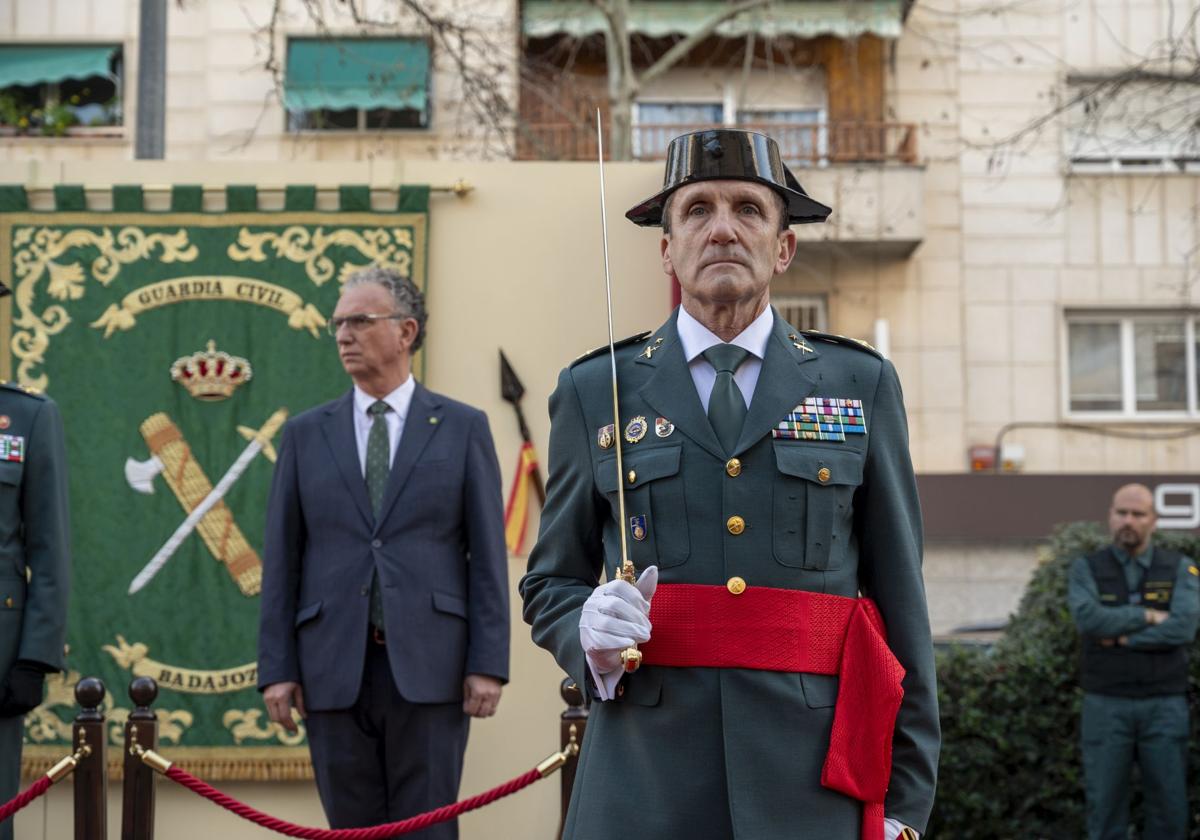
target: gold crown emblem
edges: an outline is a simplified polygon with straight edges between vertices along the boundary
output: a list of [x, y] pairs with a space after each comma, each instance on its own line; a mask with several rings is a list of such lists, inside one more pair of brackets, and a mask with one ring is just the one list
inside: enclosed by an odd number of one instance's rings
[[206, 349], [178, 359], [172, 364], [170, 371], [171, 378], [182, 385], [194, 398], [205, 401], [218, 401], [230, 397], [238, 387], [252, 378], [252, 368], [247, 359], [216, 350], [215, 341], [209, 340]]

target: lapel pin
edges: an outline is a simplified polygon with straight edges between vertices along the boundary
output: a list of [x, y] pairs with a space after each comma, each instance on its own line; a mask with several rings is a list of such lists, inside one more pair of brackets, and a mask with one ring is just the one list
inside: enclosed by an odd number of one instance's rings
[[611, 448], [615, 441], [615, 425], [609, 424], [599, 429], [597, 435], [597, 443], [600, 448], [605, 449]]
[[625, 429], [624, 434], [624, 439], [631, 444], [635, 444], [642, 440], [645, 436], [647, 431], [647, 422], [645, 416], [637, 416], [630, 420]]

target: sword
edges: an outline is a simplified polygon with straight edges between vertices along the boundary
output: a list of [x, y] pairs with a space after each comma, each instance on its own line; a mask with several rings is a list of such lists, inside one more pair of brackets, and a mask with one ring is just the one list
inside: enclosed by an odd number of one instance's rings
[[133, 595], [141, 589], [156, 575], [175, 552], [184, 539], [190, 534], [209, 511], [219, 502], [247, 468], [256, 455], [266, 447], [285, 420], [288, 413], [285, 407], [274, 412], [227, 471], [204, 499], [192, 510], [167, 541], [135, 577], [129, 586], [128, 594]]
[[[606, 212], [602, 126], [600, 108], [596, 109], [596, 118], [604, 263], [606, 288], [608, 339], [611, 373], [614, 426], [614, 444], [616, 452], [617, 487], [621, 544], [621, 566], [618, 572], [618, 578], [632, 584], [636, 583], [636, 570], [629, 558], [626, 531], [627, 527], [624, 488], [621, 437], [621, 425], [618, 396], [618, 385], [615, 355], [611, 283]], [[621, 660], [625, 671], [630, 674], [638, 669], [642, 660], [642, 655], [635, 645], [622, 651]]]

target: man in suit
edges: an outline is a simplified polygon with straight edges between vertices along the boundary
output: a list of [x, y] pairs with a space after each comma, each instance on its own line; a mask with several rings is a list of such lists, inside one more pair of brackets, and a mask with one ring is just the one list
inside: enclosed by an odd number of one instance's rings
[[[648, 840], [750, 840], [911, 837], [923, 830], [931, 810], [940, 740], [932, 649], [921, 570], [921, 521], [899, 382], [891, 364], [858, 342], [794, 329], [769, 305], [769, 279], [786, 271], [797, 245], [789, 224], [823, 221], [830, 210], [807, 196], [781, 161], [774, 140], [747, 131], [712, 130], [679, 137], [670, 145], [664, 190], [626, 214], [638, 225], [662, 225], [661, 258], [664, 272], [681, 283], [682, 305], [656, 332], [627, 339], [615, 348], [621, 417], [615, 422], [607, 347], [564, 369], [551, 400], [550, 479], [541, 530], [520, 589], [535, 642], [547, 649], [594, 701], [563, 836], [569, 840], [625, 836]], [[635, 585], [617, 578], [623, 541], [640, 576]], [[621, 655], [640, 643], [643, 665], [629, 673]]]
[[[499, 468], [485, 414], [426, 389], [412, 378], [410, 360], [423, 341], [426, 317], [423, 295], [410, 280], [386, 269], [372, 268], [355, 273], [346, 283], [329, 326], [353, 388], [341, 398], [296, 416], [284, 428], [268, 507], [257, 675], [271, 719], [294, 732], [293, 708], [305, 721], [320, 799], [332, 827], [359, 827], [395, 821], [456, 801], [470, 718], [494, 714], [509, 667], [508, 597]], [[458, 829], [452, 821], [412, 836], [454, 839]]]
[[1165, 840], [1181, 840], [1189, 835], [1187, 771], [1189, 728], [1188, 698], [1190, 650], [1200, 618], [1200, 572], [1193, 559], [1152, 543], [1157, 521], [1152, 491], [1142, 484], [1129, 484], [1116, 491], [1107, 518], [1113, 543], [1073, 562], [1069, 573], [1068, 605], [1081, 635], [1081, 684], [1084, 691], [1081, 721], [1081, 750], [1087, 805], [1087, 835], [1090, 840], [1115, 840], [1129, 836], [1132, 764], [1139, 765], [1145, 798], [1143, 837]]
[[[19, 790], [24, 715], [41, 703], [45, 674], [63, 669], [70, 567], [67, 461], [63, 427], [58, 408], [50, 398], [8, 383], [0, 383], [0, 803], [9, 801]], [[13, 819], [0, 822], [0, 840], [13, 840]], [[0, 284], [0, 296], [10, 293]]]

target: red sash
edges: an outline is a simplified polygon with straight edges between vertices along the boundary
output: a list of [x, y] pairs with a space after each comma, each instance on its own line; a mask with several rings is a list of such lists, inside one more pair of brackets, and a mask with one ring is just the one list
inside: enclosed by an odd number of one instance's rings
[[902, 680], [906, 671], [887, 646], [885, 626], [873, 601], [804, 591], [750, 586], [737, 596], [721, 585], [660, 584], [651, 601], [652, 640], [641, 646], [644, 664], [660, 666], [738, 668], [832, 675], [840, 678], [829, 745], [822, 774], [821, 784], [865, 803], [861, 840], [883, 840], [883, 805], [889, 782], [895, 721], [903, 696]]

